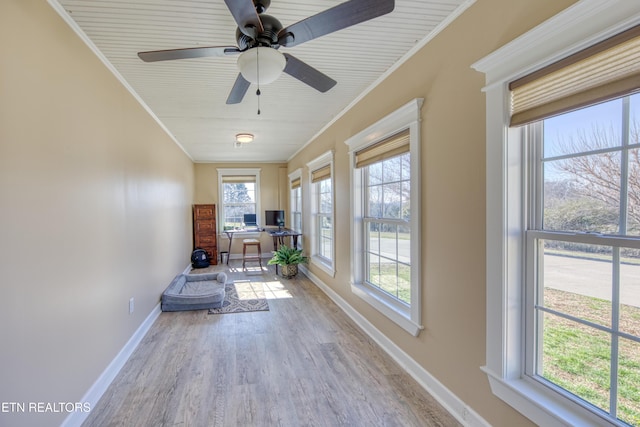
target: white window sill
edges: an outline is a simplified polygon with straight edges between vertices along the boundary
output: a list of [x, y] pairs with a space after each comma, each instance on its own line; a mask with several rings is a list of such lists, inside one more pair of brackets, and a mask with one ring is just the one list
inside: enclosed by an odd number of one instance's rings
[[317, 256], [312, 256], [310, 261], [312, 265], [316, 266], [324, 272], [332, 277], [335, 277], [335, 270], [331, 264], [327, 263], [324, 259]]
[[351, 286], [352, 292], [384, 315], [410, 334], [417, 337], [422, 329], [425, 329], [422, 325], [415, 323], [410, 317], [409, 309], [404, 309], [397, 304], [393, 304], [386, 300], [382, 297], [375, 294], [370, 288], [365, 285], [352, 283]]
[[558, 393], [536, 382], [532, 379], [504, 379], [485, 366], [480, 368], [487, 374], [493, 394], [520, 412], [536, 424], [549, 427], [558, 426], [617, 426], [605, 418], [600, 417], [576, 403], [568, 399], [559, 399]]

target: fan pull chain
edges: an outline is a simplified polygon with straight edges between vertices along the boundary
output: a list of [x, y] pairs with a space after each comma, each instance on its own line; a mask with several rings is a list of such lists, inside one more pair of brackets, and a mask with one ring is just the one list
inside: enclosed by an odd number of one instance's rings
[[260, 107], [260, 97], [261, 93], [259, 89], [259, 87], [257, 91], [256, 90], [256, 94], [258, 97], [258, 107], [257, 114], [259, 115], [261, 114]]
[[259, 64], [259, 49], [256, 49], [256, 57], [257, 77], [257, 89], [256, 93], [258, 102], [258, 106], [257, 115], [260, 115], [261, 111], [260, 110], [260, 94], [261, 96], [260, 87], [260, 80], [259, 75], [260, 77]]

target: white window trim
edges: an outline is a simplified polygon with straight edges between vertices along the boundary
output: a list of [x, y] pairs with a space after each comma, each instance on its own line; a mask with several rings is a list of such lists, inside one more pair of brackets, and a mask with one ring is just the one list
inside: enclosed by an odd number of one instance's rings
[[481, 368], [488, 376], [492, 392], [538, 425], [616, 425], [557, 393], [524, 376], [524, 308], [522, 290], [525, 257], [524, 250], [524, 212], [525, 206], [523, 156], [523, 130], [508, 127], [510, 110], [508, 82], [516, 79], [640, 23], [640, 2], [621, 0], [582, 0], [471, 66], [486, 75], [486, 116], [486, 287], [486, 365]]
[[[218, 218], [216, 221], [217, 231], [219, 235], [226, 238], [223, 228], [224, 220], [224, 205], [223, 182], [223, 176], [240, 176], [251, 175], [255, 176], [256, 182], [255, 181], [256, 213], [259, 225], [262, 219], [260, 201], [261, 195], [260, 188], [260, 168], [217, 168], [218, 176], [218, 197], [219, 201], [218, 205]], [[248, 232], [242, 234], [243, 237], [252, 238], [259, 237], [261, 232]]]
[[420, 238], [411, 238], [411, 302], [410, 309], [364, 283], [364, 215], [362, 177], [361, 170], [355, 168], [355, 153], [360, 150], [408, 128], [410, 133], [411, 173], [411, 235], [421, 237], [420, 138], [420, 110], [423, 103], [423, 98], [417, 98], [345, 141], [349, 148], [350, 156], [351, 196], [350, 209], [353, 220], [351, 246], [352, 263], [351, 276], [351, 291], [372, 306], [413, 336], [417, 336], [423, 328], [421, 322], [422, 308], [421, 287], [421, 257]]
[[330, 166], [331, 172], [332, 208], [332, 235], [333, 233], [332, 258], [329, 263], [325, 258], [317, 256], [317, 249], [316, 245], [318, 241], [318, 237], [316, 233], [316, 223], [315, 214], [318, 208], [315, 188], [315, 184], [311, 184], [311, 234], [310, 232], [311, 252], [310, 263], [319, 268], [331, 277], [335, 277], [335, 253], [336, 249], [335, 238], [335, 189], [334, 156], [334, 150], [330, 150], [311, 161], [307, 165], [309, 176], [309, 182], [311, 182], [312, 176], [312, 172], [328, 165]]

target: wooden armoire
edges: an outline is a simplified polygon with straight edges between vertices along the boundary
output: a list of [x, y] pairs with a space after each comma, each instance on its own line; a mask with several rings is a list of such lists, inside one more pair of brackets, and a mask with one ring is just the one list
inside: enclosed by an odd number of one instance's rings
[[209, 255], [212, 264], [217, 264], [218, 257], [216, 231], [216, 206], [213, 204], [198, 204], [193, 206], [193, 242], [194, 248], [200, 248], [205, 250]]

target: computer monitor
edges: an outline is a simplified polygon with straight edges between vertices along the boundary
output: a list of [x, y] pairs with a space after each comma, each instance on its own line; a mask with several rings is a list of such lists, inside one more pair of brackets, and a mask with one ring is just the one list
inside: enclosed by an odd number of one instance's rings
[[280, 228], [285, 227], [285, 214], [284, 210], [265, 210], [265, 226], [276, 226]]
[[257, 227], [257, 221], [256, 214], [244, 214], [243, 216], [243, 220], [245, 227]]

